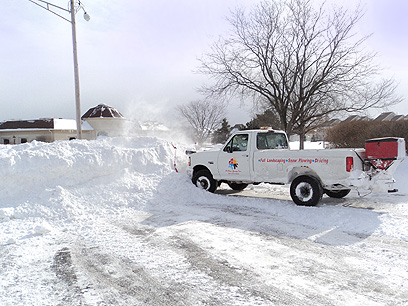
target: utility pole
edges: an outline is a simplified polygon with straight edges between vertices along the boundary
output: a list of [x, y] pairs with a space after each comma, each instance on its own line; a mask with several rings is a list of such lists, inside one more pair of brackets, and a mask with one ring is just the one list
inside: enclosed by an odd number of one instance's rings
[[[75, 17], [77, 12], [81, 9], [84, 11], [84, 19], [89, 22], [90, 16], [86, 12], [83, 6], [79, 0], [74, 0], [70, 0], [69, 8], [67, 9], [61, 7], [45, 1], [41, 0], [28, 0], [46, 10], [47, 10], [65, 20], [71, 23], [72, 29], [73, 52], [74, 70], [75, 94], [76, 123], [77, 131], [77, 139], [82, 139], [82, 126], [81, 113], [80, 92], [79, 73], [78, 62], [77, 49], [76, 26], [76, 21]], [[71, 17], [71, 21], [57, 13], [53, 9], [58, 9], [70, 13]], [[75, 1], [77, 1], [78, 5], [77, 10], [75, 7]]]
[[80, 93], [79, 76], [78, 61], [77, 50], [76, 31], [75, 8], [74, 4], [74, 0], [70, 0], [71, 21], [72, 29], [73, 52], [74, 69], [75, 89], [75, 95], [76, 115], [77, 137], [77, 139], [82, 139], [82, 125], [81, 116]]

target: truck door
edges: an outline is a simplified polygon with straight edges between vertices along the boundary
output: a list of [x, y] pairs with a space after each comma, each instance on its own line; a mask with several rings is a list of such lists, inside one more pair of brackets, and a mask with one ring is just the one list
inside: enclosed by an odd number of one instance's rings
[[249, 134], [237, 134], [228, 142], [224, 148], [220, 153], [218, 157], [217, 164], [220, 175], [222, 179], [238, 181], [250, 180], [250, 165], [249, 158], [250, 154], [249, 149]]
[[272, 182], [279, 183], [286, 182], [287, 172], [286, 174], [287, 164], [285, 163], [289, 162], [287, 136], [283, 133], [277, 133], [270, 131], [266, 132], [257, 133], [256, 145], [256, 149], [253, 154], [254, 166], [254, 180], [261, 182]]

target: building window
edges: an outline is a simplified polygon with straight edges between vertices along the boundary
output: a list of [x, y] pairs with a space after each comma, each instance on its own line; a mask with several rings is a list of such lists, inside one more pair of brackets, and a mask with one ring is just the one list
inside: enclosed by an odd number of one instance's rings
[[37, 138], [36, 136], [36, 141], [43, 142], [47, 142], [47, 138], [44, 136], [38, 136]]
[[20, 143], [27, 143], [27, 138], [21, 138], [20, 141]]
[[10, 140], [6, 138], [3, 139], [3, 144], [10, 144]]

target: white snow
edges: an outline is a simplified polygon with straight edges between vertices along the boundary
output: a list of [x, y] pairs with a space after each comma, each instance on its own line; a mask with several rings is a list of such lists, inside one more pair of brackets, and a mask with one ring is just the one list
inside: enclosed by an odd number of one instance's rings
[[[72, 119], [68, 119], [54, 118], [54, 129], [57, 130], [76, 130], [76, 120]], [[93, 130], [93, 129], [88, 122], [84, 121], [82, 121], [82, 129], [85, 130]]]
[[139, 124], [142, 130], [155, 131], [170, 131], [170, 129], [161, 123], [156, 121], [145, 121]]
[[[317, 141], [313, 142], [309, 141], [305, 141], [304, 143], [304, 147], [306, 150], [309, 149], [325, 149], [325, 143], [322, 141]], [[299, 141], [291, 141], [289, 145], [290, 149], [293, 150], [299, 150]]]
[[72, 119], [60, 119], [54, 118], [54, 129], [59, 130], [76, 130], [76, 120]]
[[[324, 198], [318, 207], [297, 207], [290, 199], [287, 186], [260, 185], [250, 186], [239, 194], [222, 185], [216, 194], [207, 193], [193, 186], [185, 174], [186, 160], [182, 144], [168, 142], [154, 137], [110, 138], [105, 137], [94, 141], [78, 141], [47, 143], [34, 142], [15, 146], [0, 146], [0, 259], [0, 305], [384, 305], [403, 305], [408, 299], [408, 161], [402, 162], [396, 173], [398, 194], [370, 194], [361, 198], [355, 191], [343, 199]], [[174, 172], [174, 156], [179, 173]]]

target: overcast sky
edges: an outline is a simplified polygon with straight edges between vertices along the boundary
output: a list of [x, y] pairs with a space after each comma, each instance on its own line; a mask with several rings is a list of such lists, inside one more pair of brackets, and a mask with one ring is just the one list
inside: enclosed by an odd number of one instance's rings
[[[173, 111], [175, 105], [186, 103], [201, 98], [196, 90], [206, 79], [194, 72], [198, 66], [198, 59], [219, 36], [228, 32], [229, 28], [226, 18], [236, 6], [251, 6], [258, 0], [117, 0], [113, 1], [97, 0], [82, 0], [91, 19], [88, 23], [84, 20], [80, 11], [77, 16], [78, 47], [82, 114], [89, 108], [102, 103], [115, 107], [126, 116], [142, 120], [177, 120]], [[52, 117], [75, 118], [74, 83], [71, 27], [69, 23], [42, 9], [27, 0], [1, 0], [0, 35], [1, 39], [0, 58], [0, 120]], [[378, 53], [378, 59], [384, 70], [384, 75], [393, 77], [400, 83], [398, 92], [406, 100], [390, 110], [408, 115], [408, 0], [362, 0], [367, 11], [358, 28], [361, 35], [373, 33], [367, 46]], [[230, 102], [228, 118], [231, 124], [249, 121], [248, 106], [241, 109], [238, 102]], [[48, 0], [57, 5], [67, 8], [68, 0]], [[353, 6], [359, 1], [343, 0], [344, 4]], [[61, 12], [68, 18], [68, 13]]]

